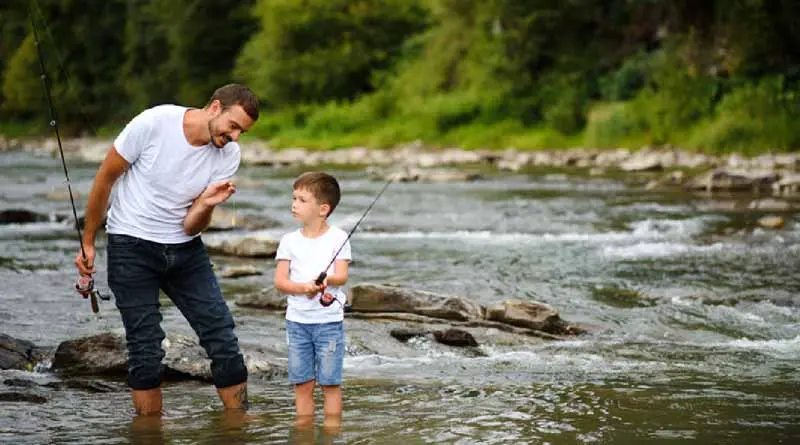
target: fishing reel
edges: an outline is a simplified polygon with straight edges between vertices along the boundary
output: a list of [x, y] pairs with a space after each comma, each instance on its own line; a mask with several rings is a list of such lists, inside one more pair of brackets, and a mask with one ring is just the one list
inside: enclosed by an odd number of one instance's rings
[[320, 291], [322, 295], [319, 300], [320, 304], [324, 307], [330, 306], [335, 301], [339, 301], [331, 294], [325, 292], [326, 287], [323, 286], [323, 283], [327, 275], [326, 272], [322, 271], [315, 281], [315, 284], [321, 287]]
[[[326, 287], [322, 286], [321, 291], [322, 295], [319, 300], [320, 304], [324, 307], [327, 307], [333, 304], [333, 302], [337, 302], [343, 306], [343, 310], [347, 313], [352, 312], [352, 306], [348, 303], [343, 304], [335, 297], [332, 294], [325, 292]], [[317, 278], [314, 283], [321, 287], [327, 275], [326, 272], [322, 272]]]
[[76, 291], [85, 299], [90, 299], [91, 308], [93, 313], [98, 313], [99, 309], [98, 298], [105, 301], [110, 300], [110, 297], [102, 294], [94, 287], [94, 279], [90, 276], [80, 276], [75, 284]]

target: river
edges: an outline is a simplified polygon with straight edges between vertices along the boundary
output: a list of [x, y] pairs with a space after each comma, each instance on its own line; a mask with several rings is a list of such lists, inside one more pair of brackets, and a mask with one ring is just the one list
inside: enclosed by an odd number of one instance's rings
[[[762, 214], [725, 205], [738, 199], [694, 195], [678, 191], [647, 191], [620, 177], [593, 177], [574, 171], [543, 169], [515, 173], [485, 172], [485, 179], [471, 182], [391, 184], [354, 236], [350, 283], [391, 282], [432, 292], [461, 295], [484, 305], [514, 297], [553, 305], [565, 320], [594, 327], [593, 333], [566, 341], [523, 340], [480, 345], [481, 354], [470, 354], [424, 339], [402, 344], [387, 334], [392, 323], [346, 319], [349, 352], [345, 359], [344, 416], [341, 431], [327, 431], [318, 424], [308, 431], [294, 428], [292, 388], [281, 379], [250, 382], [251, 409], [246, 420], [220, 413], [221, 405], [212, 386], [192, 381], [165, 384], [165, 414], [158, 426], [135, 423], [124, 381], [108, 380], [105, 391], [38, 386], [43, 403], [7, 402], [0, 405], [0, 443], [146, 443], [345, 443], [368, 444], [670, 443], [699, 442], [735, 444], [797, 443], [800, 429], [800, 214], [785, 213], [786, 227], [776, 230], [758, 228], [755, 222]], [[113, 302], [102, 302], [99, 315], [72, 291], [77, 240], [68, 221], [0, 225], [0, 332], [44, 346], [95, 333], [122, 330]], [[45, 195], [66, 190], [59, 159], [25, 152], [0, 152], [0, 209], [22, 208], [42, 213], [70, 214], [68, 200]], [[295, 227], [288, 210], [294, 169], [244, 165], [239, 173], [242, 186], [225, 208], [240, 215], [267, 216], [281, 225], [259, 233], [277, 236]], [[263, 268], [264, 275], [221, 280], [243, 344], [285, 354], [282, 314], [238, 307], [233, 302], [239, 294], [271, 285], [274, 261], [241, 261]], [[351, 227], [382, 186], [359, 169], [330, 169], [340, 180], [344, 195], [330, 222]], [[70, 174], [82, 211], [96, 165], [70, 161]], [[0, 380], [25, 379], [43, 384], [60, 380], [43, 365], [33, 371], [0, 371]], [[164, 303], [164, 330], [191, 335], [191, 330], [174, 306]], [[98, 240], [98, 286], [106, 292], [104, 241]], [[235, 260], [214, 257], [221, 265]], [[0, 392], [14, 389], [3, 383]]]

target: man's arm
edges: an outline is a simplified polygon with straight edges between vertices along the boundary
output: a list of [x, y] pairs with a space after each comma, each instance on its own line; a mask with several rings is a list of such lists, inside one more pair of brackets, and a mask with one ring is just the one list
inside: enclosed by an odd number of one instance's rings
[[[129, 163], [117, 152], [116, 148], [112, 146], [98, 170], [89, 193], [84, 220], [84, 229], [82, 239], [82, 247], [77, 256], [75, 262], [81, 275], [91, 275], [94, 271], [95, 250], [94, 245], [97, 231], [105, 215], [111, 190], [115, 182], [129, 167]], [[82, 256], [85, 251], [86, 257]]]
[[85, 244], [94, 245], [97, 231], [105, 215], [111, 190], [116, 181], [129, 167], [129, 163], [119, 154], [114, 146], [112, 146], [98, 170], [89, 193], [85, 216], [83, 240]]
[[209, 185], [205, 190], [193, 203], [184, 219], [184, 231], [187, 235], [192, 236], [196, 235], [206, 229], [210, 223], [214, 208], [219, 204], [228, 199], [235, 191], [235, 186], [232, 181], [223, 181]]

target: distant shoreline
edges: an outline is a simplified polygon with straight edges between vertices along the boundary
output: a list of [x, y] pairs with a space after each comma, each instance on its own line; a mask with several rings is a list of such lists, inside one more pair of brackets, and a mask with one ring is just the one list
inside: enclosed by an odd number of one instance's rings
[[[681, 169], [701, 170], [722, 167], [740, 170], [769, 170], [800, 171], [800, 152], [765, 153], [749, 156], [738, 153], [712, 154], [672, 147], [610, 148], [581, 148], [527, 149], [503, 148], [465, 149], [458, 147], [441, 148], [425, 145], [421, 140], [388, 148], [351, 147], [330, 149], [312, 149], [300, 147], [276, 148], [261, 140], [242, 140], [242, 164], [247, 165], [320, 165], [409, 166], [425, 168], [481, 163], [495, 165], [502, 170], [517, 171], [528, 166], [613, 169], [628, 172], [642, 172]], [[88, 138], [62, 138], [62, 146], [68, 158], [100, 163], [114, 138]], [[57, 155], [58, 147], [55, 137], [8, 138], [0, 134], [0, 151], [18, 150]]]

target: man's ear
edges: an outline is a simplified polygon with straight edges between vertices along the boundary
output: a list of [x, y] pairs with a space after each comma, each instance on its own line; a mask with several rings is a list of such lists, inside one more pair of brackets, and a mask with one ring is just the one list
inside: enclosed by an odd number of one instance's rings
[[221, 100], [215, 99], [210, 103], [208, 107], [208, 111], [213, 115], [215, 115], [219, 114], [222, 110], [222, 105], [220, 101]]

